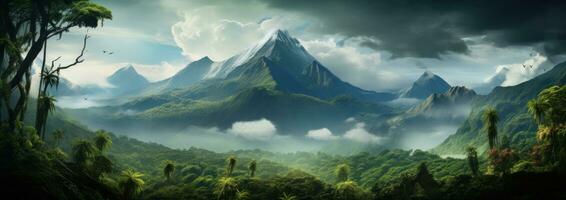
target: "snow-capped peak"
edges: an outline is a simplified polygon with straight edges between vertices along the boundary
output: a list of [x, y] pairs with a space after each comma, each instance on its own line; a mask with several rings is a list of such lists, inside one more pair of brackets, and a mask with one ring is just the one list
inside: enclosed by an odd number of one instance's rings
[[272, 54], [273, 50], [290, 52], [294, 60], [299, 60], [302, 64], [304, 61], [304, 67], [311, 63], [314, 59], [304, 48], [297, 39], [293, 38], [288, 32], [288, 31], [277, 29], [272, 31], [271, 31], [259, 42], [251, 48], [224, 61], [214, 64], [204, 78], [224, 78], [237, 67], [251, 60], [263, 57], [274, 59]]

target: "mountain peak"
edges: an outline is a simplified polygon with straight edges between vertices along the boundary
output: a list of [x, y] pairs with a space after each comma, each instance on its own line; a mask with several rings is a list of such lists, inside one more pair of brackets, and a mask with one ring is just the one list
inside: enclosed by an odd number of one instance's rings
[[108, 82], [115, 86], [119, 87], [132, 84], [135, 85], [142, 86], [149, 83], [145, 77], [139, 74], [131, 64], [121, 68], [115, 72], [110, 76], [107, 79]]
[[411, 88], [400, 96], [406, 98], [411, 98], [424, 99], [433, 94], [438, 94], [443, 93], [449, 90], [451, 86], [444, 80], [439, 76], [427, 70], [413, 83]]
[[274, 40], [287, 41], [291, 41], [295, 40], [294, 38], [290, 36], [289, 32], [286, 30], [284, 30], [278, 29], [273, 31], [269, 34], [266, 35], [269, 37], [269, 40]]
[[236, 68], [250, 61], [259, 60], [263, 57], [265, 57], [273, 61], [281, 62], [285, 62], [285, 65], [300, 73], [302, 69], [312, 63], [314, 59], [299, 42], [299, 41], [291, 36], [288, 31], [277, 29], [266, 34], [264, 38], [253, 47], [245, 51], [219, 63], [213, 66], [209, 72], [205, 75], [205, 78], [224, 78]]

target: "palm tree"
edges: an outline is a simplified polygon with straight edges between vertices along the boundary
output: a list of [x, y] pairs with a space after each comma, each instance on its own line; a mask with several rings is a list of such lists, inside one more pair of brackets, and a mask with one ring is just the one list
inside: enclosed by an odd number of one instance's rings
[[497, 124], [499, 120], [499, 118], [497, 112], [494, 108], [488, 108], [483, 112], [483, 117], [484, 129], [487, 133], [490, 149], [494, 149], [496, 147], [497, 143]]
[[530, 100], [527, 105], [528, 107], [528, 111], [532, 116], [536, 123], [540, 125], [543, 123], [544, 117], [544, 107], [542, 102], [537, 99], [532, 99], [534, 100]]
[[119, 183], [119, 187], [121, 188], [123, 194], [123, 198], [127, 200], [128, 199], [133, 199], [134, 196], [142, 191], [145, 183], [141, 177], [144, 176], [142, 173], [137, 172], [130, 169], [129, 169], [122, 172], [121, 179]]
[[88, 164], [93, 158], [97, 151], [93, 144], [89, 141], [85, 140], [79, 140], [73, 145], [72, 149], [74, 161], [79, 165], [85, 169]]
[[221, 177], [218, 182], [215, 193], [218, 195], [218, 200], [234, 200], [237, 196], [238, 191], [238, 187], [235, 179], [231, 177]]
[[55, 105], [56, 99], [52, 96], [45, 95], [41, 95], [38, 100], [38, 107], [36, 121], [36, 129], [39, 135], [40, 133], [43, 140], [45, 137], [45, 127], [48, 116], [50, 111], [52, 111], [55, 109]]
[[165, 166], [163, 171], [165, 176], [167, 180], [169, 180], [172, 172], [175, 170], [175, 166], [173, 162], [173, 161], [168, 160], [166, 161], [165, 162]]
[[57, 147], [59, 147], [60, 143], [64, 136], [64, 131], [60, 129], [58, 129], [53, 132], [53, 138], [55, 141], [56, 148]]
[[288, 195], [288, 194], [284, 192], [283, 195], [278, 199], [281, 200], [296, 200], [296, 197], [292, 195]]
[[337, 166], [335, 172], [338, 184], [340, 182], [342, 182], [347, 181], [349, 178], [350, 169], [349, 165], [345, 164], [341, 164]]
[[248, 166], [250, 178], [251, 177], [253, 178], [255, 176], [255, 172], [257, 168], [257, 164], [256, 160], [252, 160], [249, 164]]
[[236, 158], [234, 156], [230, 156], [227, 160], [228, 164], [227, 171], [227, 176], [231, 176], [236, 164]]
[[99, 155], [95, 156], [92, 167], [93, 167], [93, 172], [95, 177], [102, 177], [100, 176], [104, 174], [102, 173], [111, 173], [113, 168], [113, 164], [111, 160], [106, 156], [102, 155]]
[[472, 172], [473, 177], [474, 176], [477, 176], [479, 173], [479, 165], [476, 148], [472, 147], [468, 147], [467, 150], [467, 158], [469, 166]]
[[102, 152], [109, 148], [112, 144], [112, 140], [110, 136], [107, 132], [103, 130], [98, 130], [100, 131], [97, 131], [95, 136], [94, 139], [94, 144], [99, 151]]

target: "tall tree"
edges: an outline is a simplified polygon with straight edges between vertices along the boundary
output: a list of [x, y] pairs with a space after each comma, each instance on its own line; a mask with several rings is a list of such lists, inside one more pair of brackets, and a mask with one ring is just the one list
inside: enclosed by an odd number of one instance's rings
[[484, 131], [487, 133], [489, 145], [490, 149], [493, 149], [497, 147], [497, 124], [499, 120], [499, 118], [496, 110], [495, 109], [490, 107], [485, 110], [484, 109], [483, 115]]
[[96, 130], [96, 134], [94, 138], [94, 144], [97, 149], [101, 152], [102, 152], [108, 149], [112, 145], [112, 141], [111, 137], [106, 131], [102, 130], [98, 130], [97, 132]]
[[164, 177], [165, 176], [167, 180], [169, 180], [173, 171], [175, 170], [175, 166], [173, 162], [173, 161], [168, 160], [166, 161], [165, 162], [165, 166], [163, 170], [164, 173]]
[[236, 158], [234, 156], [230, 156], [227, 160], [228, 164], [227, 169], [227, 176], [231, 176], [235, 167], [236, 163]]
[[38, 100], [38, 107], [36, 119], [36, 127], [39, 128], [35, 130], [40, 134], [42, 139], [44, 139], [45, 135], [45, 127], [47, 120], [49, 112], [54, 110], [55, 108], [55, 103], [56, 99], [52, 96], [51, 96], [43, 95], [45, 96], [41, 96]]
[[528, 111], [532, 116], [535, 122], [540, 125], [541, 124], [543, 123], [544, 117], [544, 111], [545, 109], [543, 103], [537, 99], [532, 99], [534, 100], [530, 100], [527, 105], [528, 109]]
[[566, 168], [566, 86], [552, 86], [540, 92], [536, 99], [529, 101], [528, 108], [532, 116], [539, 125], [537, 133], [537, 137], [538, 143], [535, 149], [539, 149], [540, 155], [537, 155], [540, 159], [547, 163], [553, 165], [556, 161], [562, 167]]
[[[46, 53], [47, 42], [49, 39], [56, 36], [61, 37], [63, 33], [68, 31], [74, 27], [96, 28], [103, 20], [112, 18], [111, 12], [107, 9], [97, 4], [92, 3], [87, 0], [52, 0], [48, 1], [30, 0], [20, 0], [16, 1], [0, 1], [0, 22], [2, 26], [0, 30], [0, 82], [2, 83], [3, 97], [1, 101], [3, 112], [7, 113], [7, 117], [2, 117], [2, 123], [7, 123], [9, 131], [15, 130], [16, 124], [23, 120], [31, 85], [31, 72], [32, 64], [42, 50]], [[42, 66], [42, 72], [44, 71], [45, 63]], [[43, 83], [43, 77], [39, 80]], [[39, 97], [43, 94], [40, 92]]]
[[121, 175], [121, 179], [119, 182], [119, 186], [122, 191], [123, 198], [127, 200], [132, 199], [133, 199], [135, 195], [140, 193], [143, 189], [143, 187], [145, 183], [142, 178], [144, 176], [143, 174], [130, 169], [123, 171]]
[[473, 176], [477, 176], [479, 173], [479, 166], [478, 157], [477, 153], [476, 148], [472, 147], [468, 147], [467, 150], [467, 155], [468, 165], [471, 171]]
[[257, 168], [257, 164], [256, 160], [253, 160], [249, 163], [248, 168], [249, 172], [249, 176], [253, 178], [255, 176], [255, 172]]
[[72, 148], [73, 156], [74, 161], [80, 166], [84, 168], [82, 169], [87, 169], [88, 166], [94, 157], [97, 151], [93, 144], [89, 141], [85, 140], [79, 140], [74, 144]]
[[218, 183], [216, 187], [215, 193], [217, 194], [218, 200], [235, 200], [237, 196], [238, 190], [238, 186], [235, 179], [231, 177], [223, 177], [221, 178], [220, 178]]
[[336, 178], [337, 183], [347, 181], [349, 178], [350, 168], [348, 164], [341, 164], [337, 166], [335, 170]]

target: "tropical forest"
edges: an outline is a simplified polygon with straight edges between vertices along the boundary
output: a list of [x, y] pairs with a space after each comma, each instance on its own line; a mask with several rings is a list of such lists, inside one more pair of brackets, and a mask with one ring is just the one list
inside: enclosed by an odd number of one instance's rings
[[566, 2], [547, 0], [534, 1], [368, 0], [237, 0], [0, 0], [0, 181], [0, 199], [129, 200], [142, 199], [235, 200], [385, 200], [566, 199], [566, 25]]

